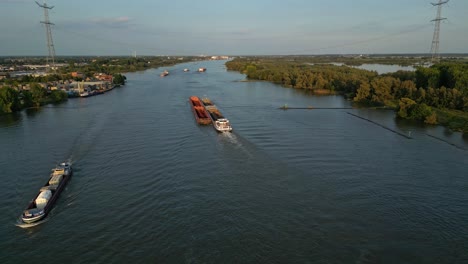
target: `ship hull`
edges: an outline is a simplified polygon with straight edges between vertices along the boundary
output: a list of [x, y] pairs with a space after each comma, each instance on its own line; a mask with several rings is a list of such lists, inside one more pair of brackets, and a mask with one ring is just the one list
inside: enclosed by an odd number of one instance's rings
[[[70, 169], [69, 173], [66, 175], [64, 175], [61, 181], [57, 187], [53, 192], [45, 207], [40, 211], [36, 213], [28, 213], [30, 209], [35, 211], [40, 210], [35, 207], [35, 200], [32, 200], [21, 216], [22, 222], [29, 224], [37, 222], [45, 218], [53, 208], [58, 198], [70, 179], [74, 172]], [[47, 181], [43, 188], [49, 186], [49, 181]], [[41, 191], [34, 197], [37, 198]]]

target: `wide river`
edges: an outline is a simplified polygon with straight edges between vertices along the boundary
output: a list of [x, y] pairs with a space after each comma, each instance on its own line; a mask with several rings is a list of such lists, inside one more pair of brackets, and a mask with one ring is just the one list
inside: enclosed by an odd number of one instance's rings
[[[71, 99], [65, 103], [0, 117], [0, 210], [0, 263], [468, 263], [468, 139], [441, 127], [423, 127], [395, 120], [393, 112], [361, 109], [278, 110], [283, 105], [302, 107], [350, 107], [350, 103], [339, 96], [318, 97], [265, 82], [243, 82], [245, 77], [239, 73], [226, 71], [223, 60], [183, 64], [167, 68], [170, 76], [158, 77], [163, 68], [127, 74], [128, 84], [103, 95], [80, 99]], [[48, 178], [50, 169], [63, 160], [72, 160], [75, 173], [44, 223], [30, 228], [16, 227], [18, 217]], [[210, 98], [233, 124], [233, 133], [219, 134], [211, 126], [203, 127], [196, 124], [188, 103], [191, 94]], [[411, 135], [411, 140], [346, 112], [364, 117], [406, 135]], [[207, 67], [205, 74], [196, 72], [197, 67]]]

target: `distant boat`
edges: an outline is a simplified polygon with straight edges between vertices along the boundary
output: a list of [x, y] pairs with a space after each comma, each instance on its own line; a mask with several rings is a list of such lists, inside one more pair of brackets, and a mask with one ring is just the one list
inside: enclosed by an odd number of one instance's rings
[[185, 68], [183, 71], [185, 72], [189, 72], [189, 69]]
[[198, 72], [205, 72], [206, 70], [207, 69], [202, 67], [198, 69]]
[[169, 72], [166, 70], [160, 74], [161, 77], [165, 77], [165, 76], [169, 75]]
[[85, 91], [78, 94], [80, 95], [78, 96], [83, 97], [88, 97], [92, 95], [87, 91]]

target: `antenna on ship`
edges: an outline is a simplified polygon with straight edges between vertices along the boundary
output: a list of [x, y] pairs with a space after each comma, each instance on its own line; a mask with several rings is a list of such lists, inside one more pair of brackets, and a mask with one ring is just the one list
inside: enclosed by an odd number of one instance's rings
[[44, 21], [40, 21], [41, 23], [45, 25], [46, 30], [46, 34], [48, 50], [49, 55], [48, 56], [46, 60], [48, 65], [49, 65], [49, 59], [53, 60], [52, 61], [52, 68], [55, 72], [55, 50], [52, 36], [51, 25], [56, 25], [52, 23], [51, 23], [49, 19], [48, 9], [49, 10], [50, 10], [55, 7], [53, 6], [48, 6], [44, 0], [44, 4], [40, 4], [40, 3], [36, 1], [36, 4], [44, 10]]
[[448, 19], [446, 18], [441, 17], [442, 7], [442, 6], [446, 4], [450, 1], [448, 0], [439, 0], [439, 2], [437, 3], [430, 3], [434, 6], [437, 6], [437, 16], [435, 19], [431, 20], [431, 22], [435, 22], [435, 25], [433, 38], [432, 43], [431, 50], [432, 60], [431, 58], [432, 63], [436, 63], [440, 61], [439, 47], [440, 31], [440, 25], [441, 21]]

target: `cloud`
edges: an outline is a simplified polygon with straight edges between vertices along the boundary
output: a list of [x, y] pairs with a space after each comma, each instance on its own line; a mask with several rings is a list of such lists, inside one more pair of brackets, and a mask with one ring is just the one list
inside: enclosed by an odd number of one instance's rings
[[27, 3], [31, 3], [31, 1], [25, 0], [0, 0], [0, 4], [3, 3], [20, 3], [22, 4]]
[[129, 17], [125, 16], [120, 16], [122, 17], [101, 18], [96, 18], [91, 20], [90, 22], [93, 24], [101, 25], [106, 27], [119, 28], [126, 27], [130, 25], [133, 19]]

